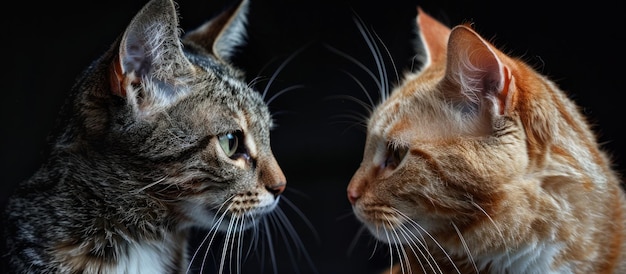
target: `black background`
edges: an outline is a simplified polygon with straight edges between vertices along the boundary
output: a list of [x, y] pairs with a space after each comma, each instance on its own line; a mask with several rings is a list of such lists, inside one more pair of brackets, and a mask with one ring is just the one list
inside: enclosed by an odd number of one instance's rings
[[[614, 158], [616, 168], [623, 174], [626, 168], [626, 156], [623, 127], [625, 114], [621, 101], [624, 72], [623, 30], [625, 17], [616, 2], [596, 1], [554, 3], [545, 1], [356, 1], [330, 1], [252, 0], [249, 24], [249, 43], [241, 49], [235, 64], [247, 71], [250, 80], [259, 75], [267, 79], [279, 71], [268, 90], [268, 98], [286, 88], [295, 88], [273, 100], [270, 107], [278, 125], [272, 136], [273, 150], [288, 180], [288, 189], [284, 196], [300, 210], [312, 224], [315, 232], [311, 231], [301, 217], [284, 201], [281, 207], [295, 227], [318, 273], [372, 273], [389, 264], [386, 248], [375, 245], [367, 233], [358, 234], [360, 226], [354, 219], [344, 191], [359, 163], [365, 135], [356, 115], [366, 115], [367, 111], [351, 100], [333, 96], [346, 95], [368, 100], [360, 84], [377, 100], [376, 84], [355, 61], [376, 72], [375, 60], [352, 18], [356, 13], [387, 48], [392, 58], [384, 57], [390, 83], [410, 67], [412, 55], [412, 29], [417, 5], [448, 25], [472, 21], [477, 31], [509, 53], [522, 57], [558, 83], [579, 105], [595, 126], [599, 139]], [[2, 29], [2, 55], [1, 162], [2, 186], [0, 201], [3, 205], [15, 184], [31, 175], [40, 163], [46, 135], [51, 128], [58, 110], [75, 79], [87, 65], [105, 51], [145, 2], [113, 0], [95, 3], [84, 1], [75, 3], [51, 1], [39, 5], [29, 1], [14, 2], [14, 8], [4, 7]], [[192, 30], [232, 1], [202, 1], [180, 0], [181, 29]], [[305, 259], [286, 247], [285, 240], [276, 233], [274, 245], [280, 273], [314, 273]], [[243, 273], [271, 273], [271, 262], [263, 259], [264, 267], [253, 254], [245, 263]], [[289, 260], [289, 254], [295, 254], [297, 269]], [[269, 82], [261, 81], [256, 86], [262, 91]], [[266, 248], [260, 247], [258, 253], [270, 256]], [[290, 57], [289, 61], [280, 72], [279, 67]], [[337, 51], [350, 55], [354, 60], [342, 56]], [[351, 248], [351, 242], [356, 239], [358, 244]]]

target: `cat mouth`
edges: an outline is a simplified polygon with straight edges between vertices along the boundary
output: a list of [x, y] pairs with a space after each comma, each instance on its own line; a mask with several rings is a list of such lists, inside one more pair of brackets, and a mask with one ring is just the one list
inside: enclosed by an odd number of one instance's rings
[[221, 231], [243, 231], [258, 224], [259, 220], [274, 211], [278, 204], [279, 200], [278, 198], [264, 199], [238, 199], [234, 198], [225, 209], [212, 212], [213, 217], [212, 226]]
[[391, 207], [379, 205], [370, 206], [364, 207], [355, 207], [354, 212], [356, 216], [373, 236], [380, 241], [390, 244], [405, 244], [410, 242], [417, 235], [421, 235], [425, 232], [425, 228], [410, 218], [399, 210]]

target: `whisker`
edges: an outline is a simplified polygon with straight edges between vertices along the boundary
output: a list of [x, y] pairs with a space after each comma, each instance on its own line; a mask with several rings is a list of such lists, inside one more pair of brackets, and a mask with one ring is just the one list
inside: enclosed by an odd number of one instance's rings
[[[373, 106], [368, 105], [367, 103], [355, 97], [347, 95], [332, 95], [334, 96], [330, 96], [326, 97], [329, 99], [333, 99], [338, 100], [343, 99], [354, 102], [365, 109], [366, 110], [368, 115], [371, 115], [373, 111]], [[373, 103], [369, 97], [367, 98], [369, 99], [371, 104], [373, 104]], [[363, 115], [365, 116], [363, 117], [369, 117], [367, 116]]]
[[265, 104], [270, 105], [272, 101], [273, 101], [279, 96], [289, 91], [295, 90], [296, 89], [303, 88], [306, 86], [302, 85], [295, 85], [281, 90], [275, 94], [265, 102], [267, 103]]
[[234, 228], [235, 224], [239, 219], [239, 217], [234, 218], [236, 219], [229, 222], [225, 237], [225, 241], [223, 246], [222, 249], [220, 262], [219, 266], [218, 273], [224, 273], [225, 267], [225, 262], [229, 248], [230, 243]]
[[[386, 228], [384, 226], [383, 228], [384, 232], [387, 239], [387, 242], [391, 244], [389, 244], [390, 262], [390, 267], [391, 269], [394, 265], [393, 257], [394, 251], [393, 247], [394, 248], [395, 246], [393, 245], [394, 241], [391, 241], [389, 234]], [[378, 227], [377, 225], [377, 229], [378, 231]]]
[[386, 69], [383, 63], [383, 59], [379, 49], [377, 45], [373, 41], [371, 33], [364, 27], [365, 24], [359, 16], [355, 14], [353, 18], [359, 31], [362, 35], [362, 36], [371, 52], [377, 67], [380, 81], [381, 81], [381, 86], [380, 90], [382, 99], [384, 102], [387, 98], [388, 90], [387, 74]]
[[361, 226], [357, 231], [351, 242], [348, 247], [347, 252], [348, 256], [353, 251], [359, 241], [358, 241], [361, 235], [362, 237], [364, 230], [365, 232], [366, 228], [367, 227]]
[[269, 226], [268, 223], [267, 218], [263, 218], [263, 222], [266, 228], [267, 229], [264, 229], [266, 237], [267, 237], [268, 249], [270, 253], [270, 261], [271, 259], [273, 269], [275, 274], [278, 272], [276, 259], [276, 255], [272, 244], [273, 238], [270, 232]]
[[443, 253], [455, 269], [457, 273], [461, 274], [460, 270], [459, 270], [449, 254], [433, 236], [419, 224], [411, 219], [406, 215], [400, 211], [396, 209], [394, 209], [397, 213], [407, 220], [407, 222], [413, 226], [413, 227], [422, 231], [432, 240]]
[[[419, 235], [422, 240], [420, 242], [416, 234], [403, 223], [401, 227], [399, 228], [405, 240], [409, 243], [408, 246], [411, 250], [416, 259], [420, 262], [420, 266], [425, 274], [426, 273], [426, 269], [417, 253], [421, 255], [429, 266], [432, 271], [442, 273], [442, 271], [437, 263], [435, 259], [430, 252], [429, 252], [422, 234], [418, 231], [416, 231]], [[431, 262], [431, 260], [436, 265], [434, 266]], [[435, 266], [437, 267], [437, 270], [435, 270]]]
[[[220, 216], [215, 221], [201, 242], [194, 252], [190, 260], [189, 264], [185, 273], [189, 273], [192, 263], [195, 259], [201, 249], [209, 238], [210, 239], [207, 245], [205, 254], [204, 254], [201, 266], [201, 270], [200, 273], [203, 273], [204, 266], [211, 246], [218, 232], [218, 228], [223, 221], [227, 213], [227, 210], [224, 210]], [[219, 210], [231, 199], [229, 198], [226, 202], [219, 206]]]
[[164, 177], [139, 189], [135, 190], [131, 192], [133, 196], [134, 195], [140, 193], [146, 190], [147, 189], [152, 187], [160, 183], [161, 183], [167, 179], [168, 178], [164, 176]]
[[468, 256], [473, 266], [476, 273], [479, 273], [479, 271], [471, 253], [467, 244], [463, 236], [458, 228], [454, 222], [451, 222], [452, 225], [457, 233], [466, 253]]
[[355, 76], [351, 73], [347, 71], [343, 70], [341, 70], [342, 72], [346, 74], [358, 85], [360, 89], [365, 95], [368, 100], [369, 104], [370, 105], [368, 105], [360, 100], [352, 99], [353, 100], [361, 105], [371, 114], [375, 106], [374, 100], [373, 99], [369, 93], [368, 90], [362, 82]]
[[[306, 225], [307, 227], [313, 235], [317, 243], [320, 243], [321, 241], [317, 231], [316, 231], [315, 227], [312, 223], [300, 209], [288, 199], [286, 197], [282, 196], [281, 197], [281, 201], [283, 201], [297, 214]], [[289, 222], [288, 218], [285, 217], [284, 219], [289, 227], [292, 227], [291, 223]], [[282, 211], [280, 211], [281, 213], [282, 215]]]
[[[374, 33], [377, 39], [382, 46], [385, 51], [386, 52], [393, 69], [394, 69], [394, 73], [396, 77], [396, 83], [399, 83], [400, 81], [400, 76], [396, 67], [396, 65], [393, 59], [393, 57], [391, 53], [388, 48], [379, 36], [378, 36], [375, 31]], [[387, 98], [389, 95], [389, 89], [387, 89]]]
[[270, 87], [274, 82], [279, 73], [283, 70], [286, 65], [305, 49], [309, 46], [305, 45], [291, 54], [290, 56], [283, 61], [272, 75], [268, 81], [268, 82], [264, 89], [262, 94], [262, 98], [265, 98]]
[[326, 48], [332, 52], [342, 57], [347, 59], [356, 65], [360, 68], [371, 77], [371, 78], [375, 83], [379, 90], [382, 90], [382, 84], [381, 82], [374, 73], [361, 62], [356, 59], [350, 55], [339, 50], [329, 45], [325, 45]]
[[[402, 272], [405, 273], [405, 269], [409, 270], [409, 260], [408, 256], [406, 252], [402, 246], [402, 242], [399, 236], [397, 231], [395, 229], [391, 229], [392, 235], [393, 236], [394, 236], [396, 240], [392, 242], [395, 248], [399, 258], [398, 259]], [[387, 222], [391, 228], [393, 226], [392, 222], [387, 218]], [[393, 258], [393, 253], [392, 256]]]
[[[248, 82], [248, 87], [254, 87], [259, 83], [262, 81], [264, 81], [268, 79], [265, 77], [257, 76]], [[265, 68], [267, 65], [263, 67]], [[261, 71], [263, 70], [262, 68]]]
[[509, 265], [511, 264], [511, 260], [510, 255], [508, 251], [509, 249], [503, 234], [499, 227], [491, 217], [481, 206], [477, 204], [473, 201], [471, 201], [471, 204], [481, 211], [490, 221], [493, 225], [498, 233], [501, 239], [503, 244], [506, 251], [508, 263]]
[[245, 226], [246, 220], [242, 218], [241, 224], [240, 224], [238, 232], [237, 247], [236, 253], [237, 251], [236, 265], [237, 273], [241, 273], [241, 266], [243, 263], [242, 257], [243, 243], [244, 233], [243, 233]]

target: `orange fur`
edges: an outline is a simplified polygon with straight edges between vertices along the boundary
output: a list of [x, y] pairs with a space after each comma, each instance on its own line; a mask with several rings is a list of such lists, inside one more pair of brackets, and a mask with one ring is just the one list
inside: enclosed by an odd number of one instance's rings
[[387, 273], [499, 273], [624, 273], [626, 269], [626, 201], [618, 176], [578, 107], [551, 81], [520, 60], [503, 53], [467, 25], [448, 28], [418, 8], [417, 22], [428, 57], [422, 69], [406, 77], [403, 83], [394, 90], [389, 98], [376, 107], [368, 123], [368, 134], [362, 163], [348, 185], [347, 192], [355, 214], [376, 238], [389, 244], [400, 262], [384, 272]]

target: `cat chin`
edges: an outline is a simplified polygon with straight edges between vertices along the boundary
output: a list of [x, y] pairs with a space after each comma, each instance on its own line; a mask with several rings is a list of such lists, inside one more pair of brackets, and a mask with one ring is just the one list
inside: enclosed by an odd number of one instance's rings
[[[384, 225], [366, 225], [368, 230], [377, 240], [387, 244], [407, 244], [409, 240], [413, 238], [409, 236], [401, 236], [407, 233], [407, 231], [402, 232], [397, 228]], [[419, 235], [413, 232], [409, 232], [415, 235]]]

